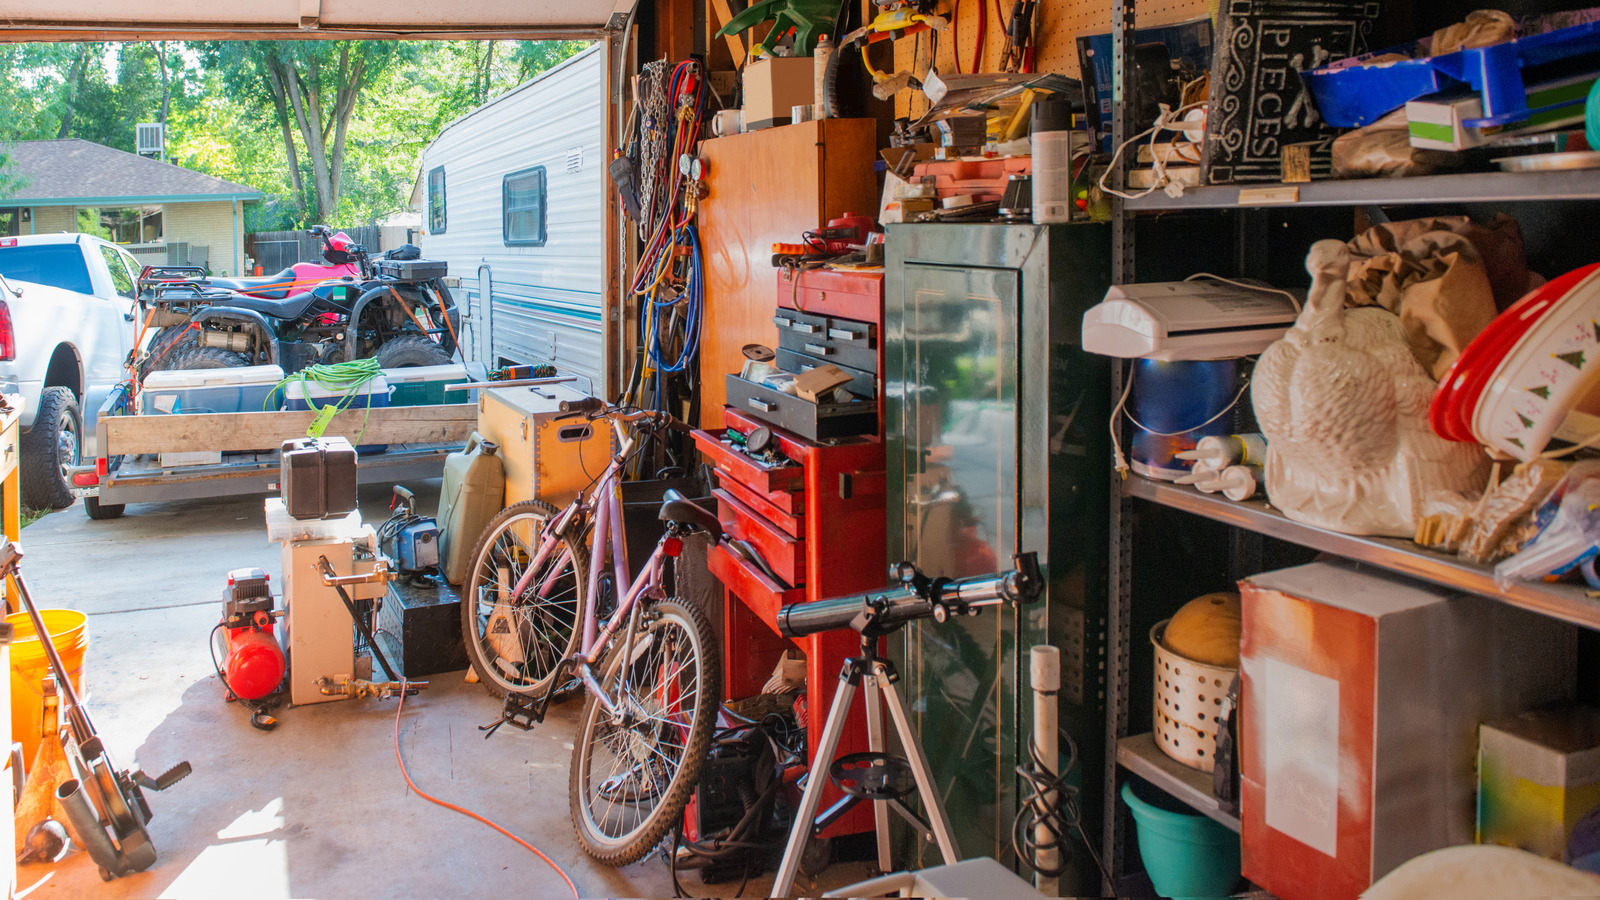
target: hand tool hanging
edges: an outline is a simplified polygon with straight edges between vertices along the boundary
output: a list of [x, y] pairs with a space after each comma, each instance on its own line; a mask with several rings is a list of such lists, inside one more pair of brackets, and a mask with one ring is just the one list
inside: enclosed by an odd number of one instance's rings
[[89, 853], [104, 881], [148, 869], [156, 860], [156, 850], [145, 827], [152, 815], [141, 789], [164, 790], [190, 774], [192, 768], [186, 760], [155, 779], [140, 770], [118, 770], [92, 724], [20, 572], [21, 547], [8, 540], [0, 539], [0, 580], [11, 577], [47, 657], [63, 704], [62, 713], [66, 729], [59, 735], [75, 777], [57, 786], [56, 797], [68, 817], [72, 838]]

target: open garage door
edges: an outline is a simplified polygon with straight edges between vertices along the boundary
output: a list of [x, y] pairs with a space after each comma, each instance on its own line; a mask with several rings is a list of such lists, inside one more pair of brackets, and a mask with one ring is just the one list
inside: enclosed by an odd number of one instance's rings
[[74, 3], [41, 3], [30, 0], [0, 0], [0, 41], [65, 40], [99, 41], [174, 38], [404, 37], [421, 38], [516, 37], [523, 39], [597, 37], [602, 29], [619, 27], [633, 3], [629, 0], [459, 0], [443, 4], [435, 0], [256, 0], [247, 4], [216, 3], [211, 0], [80, 0]]

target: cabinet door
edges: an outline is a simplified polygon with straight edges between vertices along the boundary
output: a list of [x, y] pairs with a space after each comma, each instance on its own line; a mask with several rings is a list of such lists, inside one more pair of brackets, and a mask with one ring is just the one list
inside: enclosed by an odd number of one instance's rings
[[[887, 395], [894, 398], [888, 420], [890, 472], [905, 502], [888, 504], [890, 559], [914, 560], [930, 577], [982, 575], [1008, 567], [1017, 544], [1018, 511], [1019, 363], [1021, 273], [1017, 269], [909, 264], [902, 267], [902, 285], [887, 311]], [[1017, 615], [1005, 606], [986, 609], [981, 616], [936, 624], [929, 620], [906, 629], [905, 684], [963, 855], [1009, 858], [1009, 835], [997, 825], [996, 811], [1014, 808]]]

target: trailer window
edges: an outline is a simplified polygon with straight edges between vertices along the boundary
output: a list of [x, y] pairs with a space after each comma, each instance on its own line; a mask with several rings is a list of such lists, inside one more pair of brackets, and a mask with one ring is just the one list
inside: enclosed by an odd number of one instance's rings
[[546, 188], [545, 168], [540, 166], [508, 174], [503, 181], [503, 242], [509, 246], [543, 246], [546, 241], [545, 224]]
[[445, 232], [447, 223], [446, 209], [445, 172], [443, 165], [430, 170], [428, 178], [428, 229], [430, 234], [441, 234]]

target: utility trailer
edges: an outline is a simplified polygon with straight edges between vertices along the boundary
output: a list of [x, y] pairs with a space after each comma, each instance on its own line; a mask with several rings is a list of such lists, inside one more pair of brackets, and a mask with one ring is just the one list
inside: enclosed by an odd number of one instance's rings
[[[304, 436], [317, 414], [316, 410], [187, 414], [132, 414], [125, 384], [112, 392], [98, 413], [101, 455], [91, 465], [79, 466], [69, 474], [75, 495], [83, 497], [89, 517], [103, 520], [120, 516], [126, 503], [217, 497], [277, 491], [280, 456], [276, 449], [285, 441]], [[387, 445], [386, 452], [358, 454], [357, 483], [386, 483], [441, 476], [447, 453], [460, 449], [477, 425], [477, 403], [345, 409], [334, 416], [323, 433], [325, 437], [344, 436], [354, 445]], [[197, 465], [161, 465], [161, 454], [220, 452], [220, 462]]]

